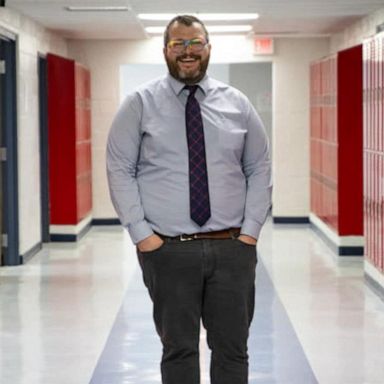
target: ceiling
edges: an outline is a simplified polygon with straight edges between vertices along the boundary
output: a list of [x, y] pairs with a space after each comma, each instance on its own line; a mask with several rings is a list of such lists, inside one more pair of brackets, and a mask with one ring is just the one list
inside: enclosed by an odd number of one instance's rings
[[[260, 14], [260, 18], [252, 22], [254, 34], [298, 36], [328, 35], [342, 30], [359, 19], [384, 7], [384, 0], [234, 0], [94, 0], [45, 0], [6, 0], [6, 6], [28, 16], [47, 28], [55, 31], [67, 38], [78, 39], [143, 39], [149, 37], [143, 27], [151, 25], [163, 25], [158, 22], [141, 21], [136, 17], [140, 13], [216, 13], [251, 12]], [[67, 12], [64, 7], [69, 5], [84, 6], [108, 5], [129, 6], [129, 11], [121, 12]]]

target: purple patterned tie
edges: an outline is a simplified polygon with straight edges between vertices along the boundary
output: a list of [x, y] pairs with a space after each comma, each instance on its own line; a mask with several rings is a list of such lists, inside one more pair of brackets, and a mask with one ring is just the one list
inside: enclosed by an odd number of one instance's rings
[[208, 183], [205, 147], [203, 125], [200, 106], [194, 95], [198, 87], [197, 85], [184, 87], [190, 91], [186, 106], [186, 125], [188, 146], [189, 160], [190, 207], [190, 213], [192, 220], [196, 222], [199, 226], [203, 226], [211, 216]]

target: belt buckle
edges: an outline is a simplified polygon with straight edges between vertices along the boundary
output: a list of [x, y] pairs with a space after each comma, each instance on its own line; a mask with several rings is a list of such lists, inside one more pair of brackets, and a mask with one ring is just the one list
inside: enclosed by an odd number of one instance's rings
[[190, 241], [195, 239], [196, 238], [192, 235], [181, 234], [179, 237], [180, 241], [184, 242], [186, 241]]

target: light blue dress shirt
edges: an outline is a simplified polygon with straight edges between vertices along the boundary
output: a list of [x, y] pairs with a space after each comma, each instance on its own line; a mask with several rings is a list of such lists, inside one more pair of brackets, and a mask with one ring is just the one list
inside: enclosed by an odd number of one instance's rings
[[200, 228], [190, 217], [189, 189], [188, 150], [185, 123], [185, 107], [189, 91], [183, 89], [184, 84], [168, 75], [140, 87], [126, 97], [114, 120], [109, 134], [107, 148], [107, 174], [112, 201], [122, 224], [126, 228], [135, 244], [156, 232], [169, 236], [221, 230], [233, 227], [241, 227], [241, 233], [257, 238], [268, 213], [271, 202], [271, 166], [268, 141], [263, 125], [257, 113], [247, 98], [237, 89], [206, 76], [199, 84], [196, 97], [200, 104], [203, 119], [211, 211], [211, 218]]

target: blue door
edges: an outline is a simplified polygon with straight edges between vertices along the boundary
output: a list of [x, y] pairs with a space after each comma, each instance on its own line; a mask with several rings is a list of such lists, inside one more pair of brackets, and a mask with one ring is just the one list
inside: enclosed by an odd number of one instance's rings
[[15, 41], [0, 35], [0, 149], [0, 231], [1, 265], [18, 265], [22, 262], [19, 255], [18, 216], [18, 195], [17, 138], [17, 122], [16, 99], [16, 46]]

